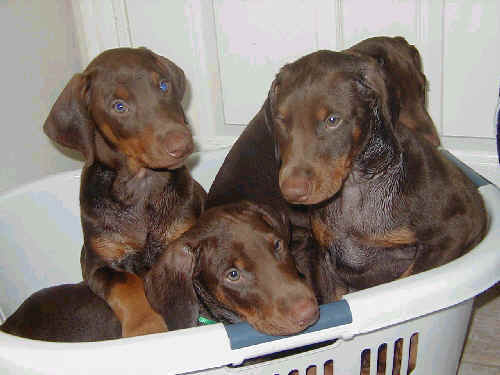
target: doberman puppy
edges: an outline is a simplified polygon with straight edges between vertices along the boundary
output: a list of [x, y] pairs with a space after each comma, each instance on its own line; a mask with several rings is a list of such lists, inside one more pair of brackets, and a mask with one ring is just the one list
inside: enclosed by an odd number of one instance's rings
[[[280, 152], [271, 111], [272, 92], [277, 88], [273, 86], [268, 97], [260, 110], [245, 129], [231, 149], [216, 177], [210, 189], [207, 204], [212, 206], [245, 199], [268, 204], [287, 214], [294, 225], [306, 228], [310, 227], [307, 207], [290, 203], [283, 198], [276, 176], [280, 167]], [[401, 104], [398, 121], [437, 146], [441, 143], [433, 122], [426, 109], [426, 78], [422, 71], [422, 66], [418, 50], [401, 37], [377, 37], [364, 40], [347, 50], [352, 54], [362, 54], [374, 58], [385, 73], [385, 78], [390, 81]]]
[[[204, 212], [197, 223], [179, 238], [171, 243], [145, 277], [145, 283], [148, 299], [152, 305], [165, 319], [170, 330], [196, 326], [200, 315], [211, 320], [230, 323], [246, 320], [256, 329], [268, 334], [286, 335], [299, 332], [316, 321], [320, 314], [314, 293], [299, 274], [289, 250], [289, 239], [288, 224], [283, 216], [277, 215], [270, 208], [246, 202], [240, 202], [210, 209]], [[64, 342], [96, 341], [122, 337], [120, 323], [106, 303], [92, 292], [85, 283], [62, 285], [44, 289], [33, 294], [10, 316], [0, 329], [8, 333], [33, 339]]]
[[441, 265], [461, 255], [480, 241], [487, 231], [487, 218], [482, 198], [470, 180], [438, 151], [436, 147], [399, 122], [399, 101], [391, 80], [372, 57], [344, 52], [318, 51], [282, 68], [273, 85], [270, 96], [272, 119], [280, 152], [279, 185], [284, 198], [291, 203], [312, 206], [311, 221], [313, 233], [321, 248], [320, 257], [314, 261], [316, 285], [322, 304], [338, 299], [351, 288], [363, 289]]
[[145, 48], [119, 48], [103, 52], [90, 63], [83, 73], [74, 75], [55, 103], [44, 125], [44, 131], [55, 142], [79, 151], [85, 156], [86, 162], [82, 172], [80, 196], [81, 217], [84, 239], [81, 260], [83, 277], [92, 291], [107, 302], [120, 321], [124, 337], [167, 330], [164, 321], [149, 305], [145, 297], [142, 277], [165, 246], [191, 227], [203, 210], [206, 194], [201, 186], [193, 180], [184, 163], [193, 150], [192, 135], [187, 126], [181, 102], [185, 89], [185, 79], [183, 71], [171, 61]]
[[287, 218], [269, 207], [245, 201], [208, 208], [200, 217], [196, 224], [168, 247], [146, 276], [146, 293], [153, 307], [161, 313], [170, 328], [182, 328], [195, 326], [199, 315], [226, 323], [234, 323], [244, 320], [261, 332], [272, 335], [288, 335], [302, 331], [318, 319], [319, 311], [314, 292], [297, 270], [290, 249], [289, 224]]

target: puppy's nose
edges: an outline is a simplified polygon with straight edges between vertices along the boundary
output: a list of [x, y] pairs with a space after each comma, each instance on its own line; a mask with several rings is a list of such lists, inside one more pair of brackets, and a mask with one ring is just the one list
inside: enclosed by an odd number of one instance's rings
[[295, 203], [306, 202], [311, 192], [311, 185], [310, 180], [305, 176], [290, 176], [284, 180], [280, 187], [283, 195], [286, 200]]
[[316, 322], [319, 317], [319, 308], [317, 303], [315, 299], [309, 298], [302, 298], [295, 303], [293, 309], [293, 315], [294, 319], [299, 326], [305, 328], [311, 325]]
[[170, 131], [166, 136], [165, 144], [168, 154], [177, 159], [182, 158], [190, 154], [193, 150], [194, 146], [192, 136], [189, 132], [181, 131]]

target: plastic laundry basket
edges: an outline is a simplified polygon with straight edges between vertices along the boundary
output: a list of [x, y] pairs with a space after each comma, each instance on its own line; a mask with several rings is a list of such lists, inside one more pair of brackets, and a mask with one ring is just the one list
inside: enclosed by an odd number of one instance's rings
[[[386, 374], [391, 374], [394, 366], [401, 367], [400, 374], [431, 375], [450, 375], [456, 373], [475, 296], [500, 280], [500, 190], [455, 160], [475, 181], [485, 201], [490, 218], [490, 229], [485, 239], [469, 253], [441, 267], [386, 284], [346, 295], [341, 301], [321, 306], [321, 319], [302, 334], [282, 338], [266, 336], [255, 331], [246, 323], [230, 325], [217, 324], [152, 335], [93, 343], [52, 343], [24, 339], [0, 332], [0, 374], [48, 374], [52, 375], [101, 374], [248, 374], [269, 375], [306, 374], [307, 368], [316, 367], [316, 374], [321, 375], [325, 366], [336, 375], [360, 374], [362, 352], [370, 360], [370, 374], [376, 374], [377, 361], [385, 358], [378, 353], [386, 352], [385, 363]], [[82, 241], [78, 208], [79, 170], [55, 175], [17, 189], [0, 197], [0, 307], [4, 317], [9, 315], [33, 292], [47, 286], [81, 280], [79, 257]], [[228, 150], [196, 154], [197, 163], [192, 170], [195, 178], [208, 189]], [[282, 351], [279, 358], [250, 365], [238, 366], [243, 360]], [[307, 346], [312, 345], [310, 349], [297, 354], [286, 355], [286, 351]], [[395, 346], [402, 347], [402, 357], [393, 358]], [[415, 367], [409, 368], [410, 356]]]

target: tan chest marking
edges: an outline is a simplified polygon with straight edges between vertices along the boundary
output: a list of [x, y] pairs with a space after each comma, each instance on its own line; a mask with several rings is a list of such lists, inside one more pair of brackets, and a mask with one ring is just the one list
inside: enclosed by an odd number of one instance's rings
[[333, 231], [319, 218], [315, 217], [311, 218], [312, 230], [315, 238], [319, 243], [320, 245], [324, 246], [328, 246], [335, 238]]
[[410, 229], [406, 227], [400, 227], [383, 233], [366, 236], [361, 235], [360, 240], [364, 245], [376, 247], [395, 247], [404, 245], [408, 245], [412, 244], [416, 242], [416, 237], [415, 233]]
[[118, 234], [110, 234], [105, 236], [100, 236], [91, 238], [90, 243], [91, 247], [100, 257], [109, 262], [117, 260], [125, 256], [130, 253], [142, 250], [143, 244], [132, 239], [126, 238]]

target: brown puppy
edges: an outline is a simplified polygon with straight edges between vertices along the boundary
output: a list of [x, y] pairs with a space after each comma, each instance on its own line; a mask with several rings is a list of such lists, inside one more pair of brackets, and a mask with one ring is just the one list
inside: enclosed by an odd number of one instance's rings
[[0, 330], [18, 336], [38, 340], [58, 342], [85, 342], [107, 340], [121, 337], [121, 326], [119, 321], [108, 305], [88, 288], [88, 286], [83, 282], [76, 284], [65, 284], [43, 289], [33, 294], [23, 302], [19, 308], [0, 326]]
[[193, 150], [192, 136], [186, 124], [181, 102], [184, 93], [185, 79], [182, 70], [169, 60], [146, 49], [119, 48], [103, 52], [91, 62], [84, 72], [73, 77], [55, 103], [44, 125], [45, 133], [56, 142], [82, 152], [86, 159], [81, 180], [80, 201], [84, 243], [81, 255], [83, 276], [92, 291], [107, 302], [120, 320], [125, 337], [166, 330], [166, 326], [162, 318], [152, 310], [145, 298], [141, 276], [150, 268], [156, 257], [167, 244], [178, 237], [193, 224], [203, 209], [205, 193], [183, 165], [186, 158]]
[[326, 303], [337, 299], [350, 288], [362, 289], [439, 266], [459, 256], [479, 242], [487, 231], [487, 219], [482, 199], [472, 182], [431, 144], [398, 122], [398, 98], [384, 72], [371, 57], [356, 54], [318, 51], [283, 67], [272, 86], [270, 97], [272, 119], [280, 152], [279, 187], [288, 202], [313, 206], [312, 221], [313, 232], [322, 249], [320, 258], [313, 262], [318, 268], [314, 273], [321, 302]]
[[204, 212], [195, 225], [179, 239], [172, 243], [145, 277], [147, 296], [153, 307], [162, 314], [170, 329], [196, 326], [199, 315], [226, 323], [232, 323], [244, 320], [261, 332], [273, 335], [288, 335], [302, 331], [317, 320], [319, 316], [318, 304], [312, 290], [298, 272], [289, 249], [289, 229], [287, 220], [270, 208], [248, 202], [240, 202], [211, 208]]
[[[308, 209], [304, 206], [292, 204], [284, 199], [281, 193], [277, 177], [281, 162], [279, 146], [276, 138], [274, 122], [270, 110], [272, 95], [270, 95], [261, 109], [246, 128], [233, 146], [218, 173], [210, 189], [207, 205], [214, 206], [244, 199], [268, 204], [287, 214], [294, 225], [304, 227], [310, 227]], [[401, 104], [398, 121], [422, 136], [436, 146], [440, 143], [434, 124], [426, 109], [426, 79], [423, 73], [419, 51], [402, 37], [378, 37], [367, 39], [346, 50], [346, 53], [370, 56], [374, 58], [385, 73], [385, 78], [394, 90]], [[294, 186], [289, 186], [288, 191], [294, 190]], [[273, 86], [270, 93], [278, 88]]]
[[343, 52], [350, 53], [358, 53], [375, 58], [385, 74], [385, 78], [389, 80], [394, 92], [400, 103], [399, 122], [423, 137], [437, 147], [440, 143], [439, 136], [434, 124], [426, 108], [426, 91], [427, 85], [426, 78], [423, 72], [420, 54], [416, 48], [408, 43], [403, 37], [374, 37], [362, 41]]

